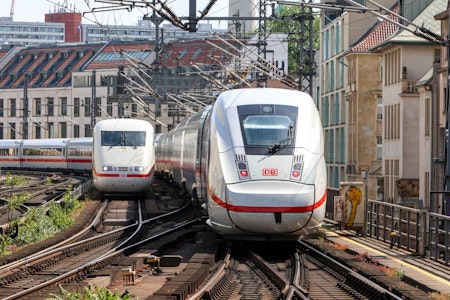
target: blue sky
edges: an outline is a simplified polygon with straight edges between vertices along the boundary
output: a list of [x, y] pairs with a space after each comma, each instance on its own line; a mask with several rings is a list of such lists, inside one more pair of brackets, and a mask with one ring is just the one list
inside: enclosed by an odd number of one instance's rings
[[[14, 21], [44, 22], [44, 16], [46, 13], [53, 12], [58, 8], [58, 4], [68, 3], [72, 10], [74, 6], [77, 12], [85, 12], [89, 11], [87, 3], [92, 7], [100, 7], [104, 5], [93, 0], [15, 0], [14, 13]], [[100, 23], [104, 25], [136, 25], [139, 19], [141, 19], [145, 13], [152, 12], [148, 9], [139, 8], [141, 9], [134, 9], [130, 12], [123, 10], [115, 11], [104, 13], [86, 14], [83, 23]], [[177, 15], [184, 16], [188, 16], [188, 0], [168, 0], [167, 3]], [[211, 10], [209, 16], [226, 16], [228, 11], [228, 0], [218, 0]], [[0, 17], [9, 17], [12, 0], [0, 0]], [[202, 10], [209, 1], [205, 0], [197, 0], [197, 10]]]

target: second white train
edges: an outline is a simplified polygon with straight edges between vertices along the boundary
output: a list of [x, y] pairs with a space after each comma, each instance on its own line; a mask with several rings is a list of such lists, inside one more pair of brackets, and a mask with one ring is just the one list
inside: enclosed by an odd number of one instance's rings
[[106, 193], [140, 193], [149, 190], [153, 181], [155, 157], [154, 144], [154, 131], [152, 125], [148, 122], [143, 120], [129, 119], [110, 119], [100, 121], [95, 125], [93, 135], [93, 156], [92, 161], [93, 185], [99, 190]]
[[326, 172], [324, 156], [323, 134], [319, 114], [311, 97], [305, 93], [292, 90], [262, 88], [232, 90], [220, 94], [215, 104], [182, 121], [176, 128], [156, 138], [156, 171], [169, 177], [182, 187], [192, 198], [194, 203], [205, 206], [209, 215], [208, 223], [215, 231], [231, 239], [276, 240], [295, 240], [304, 235], [315, 233], [320, 227], [324, 218], [326, 197]]

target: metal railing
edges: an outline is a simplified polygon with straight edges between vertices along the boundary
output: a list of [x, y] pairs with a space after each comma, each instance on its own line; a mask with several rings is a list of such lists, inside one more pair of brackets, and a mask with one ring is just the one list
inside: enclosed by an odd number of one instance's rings
[[450, 217], [444, 215], [433, 213], [428, 213], [428, 228], [427, 232], [429, 241], [428, 242], [427, 252], [429, 257], [435, 260], [443, 263], [448, 265], [450, 258]]
[[[368, 200], [366, 220], [366, 235], [391, 244], [391, 247], [397, 247], [434, 260], [450, 266], [450, 216], [446, 216], [441, 214], [430, 212], [401, 205], [372, 200]], [[329, 189], [327, 197], [326, 218], [334, 220], [334, 208], [333, 197], [339, 194], [339, 189]]]
[[413, 252], [422, 254], [424, 245], [423, 241], [424, 235], [423, 227], [421, 225], [426, 221], [426, 216], [424, 212], [420, 210], [407, 207], [400, 205], [368, 200], [367, 229], [367, 235], [383, 241], [397, 244], [397, 246]]

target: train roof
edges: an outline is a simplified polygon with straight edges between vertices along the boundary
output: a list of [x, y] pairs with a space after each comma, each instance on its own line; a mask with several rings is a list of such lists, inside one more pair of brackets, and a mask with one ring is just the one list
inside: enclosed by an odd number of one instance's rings
[[[231, 107], [238, 105], [253, 104], [284, 104], [300, 106], [307, 105], [312, 105], [314, 102], [309, 94], [296, 90], [276, 88], [244, 88], [242, 89], [237, 89], [226, 91], [221, 93], [216, 101], [216, 105], [222, 105], [224, 108]], [[301, 101], [306, 100], [308, 101]]]
[[48, 147], [52, 146], [56, 146], [61, 147], [59, 146], [64, 146], [69, 142], [69, 138], [55, 138], [53, 139], [39, 139], [27, 140], [23, 140], [23, 147], [31, 147], [36, 146], [43, 147], [48, 146]]
[[153, 130], [151, 123], [145, 120], [137, 119], [106, 119], [99, 122], [95, 125], [94, 130], [103, 130], [122, 131], [126, 130], [130, 131], [147, 130]]
[[0, 140], [0, 147], [4, 147], [19, 146], [22, 142], [22, 140], [13, 140], [9, 139], [11, 140]]

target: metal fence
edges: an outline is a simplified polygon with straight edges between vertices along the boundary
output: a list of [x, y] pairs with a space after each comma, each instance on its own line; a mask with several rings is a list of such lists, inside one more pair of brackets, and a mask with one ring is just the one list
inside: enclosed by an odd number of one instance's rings
[[[368, 207], [365, 220], [366, 230], [366, 235], [390, 244], [391, 247], [397, 247], [409, 251], [414, 254], [420, 255], [450, 266], [450, 216], [430, 212], [401, 205], [388, 203], [372, 200], [368, 200]], [[326, 218], [334, 220], [334, 197], [339, 195], [339, 189], [330, 189], [329, 187], [327, 197]]]

